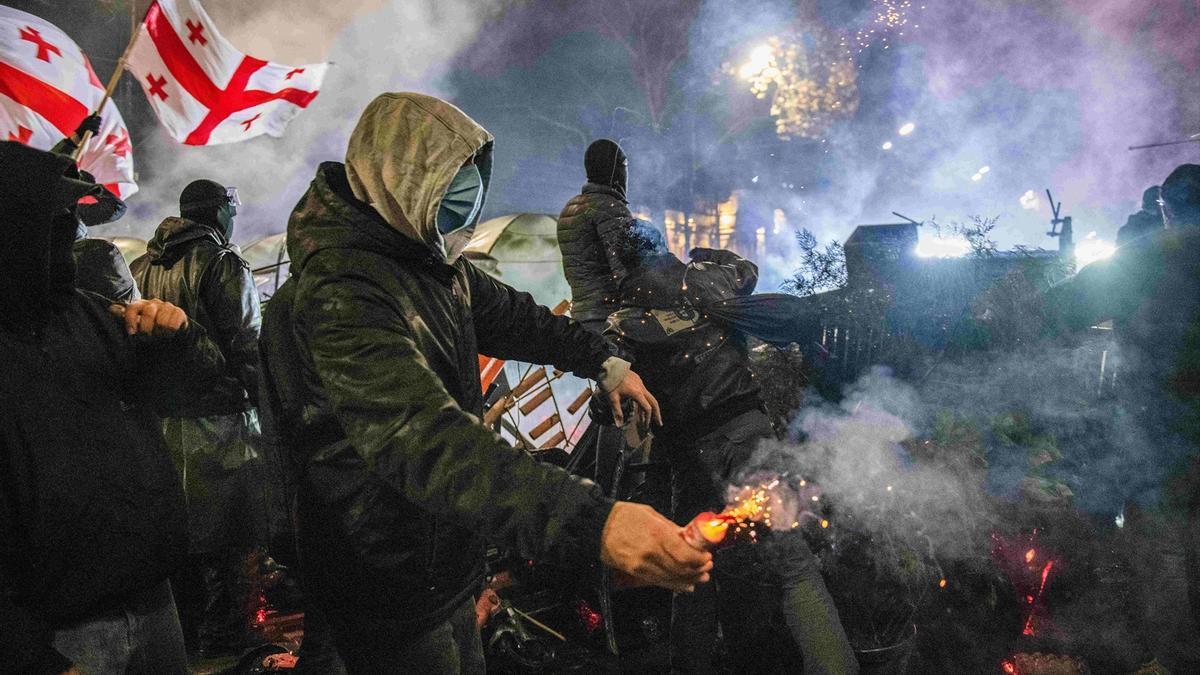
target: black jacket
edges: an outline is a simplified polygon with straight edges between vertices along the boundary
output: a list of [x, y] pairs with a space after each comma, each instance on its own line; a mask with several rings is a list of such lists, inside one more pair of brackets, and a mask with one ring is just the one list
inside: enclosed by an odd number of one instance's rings
[[11, 144], [0, 144], [0, 198], [7, 206], [0, 220], [12, 239], [0, 251], [0, 313], [0, 621], [0, 672], [62, 672], [70, 663], [50, 647], [50, 630], [99, 613], [164, 580], [186, 549], [186, 523], [181, 487], [149, 404], [174, 387], [202, 392], [224, 368], [222, 355], [196, 322], [170, 339], [150, 340], [126, 335], [121, 320], [108, 315], [109, 301], [74, 288], [74, 216], [52, 201], [57, 191], [66, 205], [74, 204], [77, 194], [62, 195], [55, 183], [72, 161]]
[[[703, 308], [724, 298], [750, 295], [757, 282], [757, 266], [729, 252], [695, 248], [691, 265], [685, 265], [669, 252], [644, 256], [622, 285], [622, 309], [611, 315], [604, 334], [616, 347], [619, 355], [631, 362], [661, 406], [664, 424], [662, 434], [675, 447], [703, 436], [748, 411], [762, 408], [760, 387], [751, 370], [746, 338], [726, 322], [711, 318]], [[601, 400], [592, 409], [602, 417], [606, 412]]]
[[101, 239], [79, 238], [73, 245], [72, 250], [76, 265], [76, 286], [82, 290], [92, 292], [119, 303], [128, 303], [141, 298], [137, 285], [132, 278], [130, 270], [119, 249], [112, 243]]
[[209, 393], [194, 400], [169, 400], [160, 407], [160, 411], [173, 417], [197, 417], [238, 413], [257, 405], [258, 371], [258, 341], [261, 323], [261, 309], [253, 277], [246, 262], [213, 226], [171, 216], [160, 224], [144, 255], [133, 261], [131, 271], [144, 298], [164, 300], [183, 308], [186, 313], [207, 328], [224, 353], [228, 367], [226, 375]]
[[564, 273], [572, 291], [572, 313], [576, 320], [588, 322], [603, 320], [617, 308], [618, 286], [627, 273], [629, 256], [638, 249], [636, 237], [632, 234], [633, 219], [621, 191], [609, 186], [587, 183], [580, 194], [568, 201], [558, 218], [557, 237], [562, 256]]
[[[443, 619], [482, 581], [483, 536], [516, 549], [526, 556], [583, 562], [597, 560], [600, 534], [612, 505], [595, 486], [532, 459], [480, 424], [482, 405], [477, 354], [549, 364], [594, 378], [610, 353], [602, 339], [537, 305], [531, 297], [493, 280], [460, 256], [452, 265], [442, 262], [428, 247], [397, 232], [370, 207], [352, 197], [343, 165], [325, 162], [289, 220], [288, 243], [293, 277], [271, 303], [292, 296], [291, 311], [272, 310], [263, 341], [273, 385], [284, 390], [266, 396], [293, 410], [279, 415], [282, 420], [300, 419], [292, 436], [302, 472], [299, 489], [300, 543], [308, 592], [338, 621], [387, 621], [403, 629], [421, 629]], [[278, 377], [291, 353], [302, 377]]]

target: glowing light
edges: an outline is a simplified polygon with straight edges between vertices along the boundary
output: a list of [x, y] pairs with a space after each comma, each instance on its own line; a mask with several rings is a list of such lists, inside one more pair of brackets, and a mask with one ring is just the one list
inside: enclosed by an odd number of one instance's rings
[[982, 174], [980, 175], [987, 174], [990, 170], [990, 166], [986, 165], [979, 169], [977, 173]]
[[1025, 554], [1025, 559], [1026, 563], [1031, 563], [1037, 552], [1033, 549], [1029, 549]]
[[1116, 526], [1119, 528], [1123, 528], [1125, 523], [1125, 516], [1123, 511], [1117, 515], [1114, 521]]
[[[1036, 598], [1040, 600], [1043, 595], [1049, 575], [1052, 569], [1054, 562], [1051, 560], [1046, 563], [1041, 574], [1041, 581]], [[1023, 635], [1030, 636], [1035, 634], [1033, 626], [1034, 612], [1034, 608], [1031, 609], [1023, 630]], [[1030, 604], [1034, 604], [1032, 600]]]
[[1006, 660], [1002, 662], [1002, 668], [1005, 673], [1009, 675], [1016, 675], [1016, 668], [1014, 663]]
[[886, 491], [888, 492], [892, 492], [893, 490], [893, 486], [889, 485], [886, 486]]
[[761, 74], [773, 65], [774, 61], [774, 51], [771, 43], [766, 43], [756, 47], [751, 51], [748, 61], [740, 67], [738, 73], [741, 78], [748, 81], [752, 80]]
[[823, 529], [827, 529], [829, 526], [829, 521], [826, 519], [822, 519], [820, 522], [820, 527]]
[[974, 173], [976, 174], [972, 175], [971, 180], [977, 182], [981, 180], [983, 176], [979, 173]]
[[915, 123], [911, 122], [907, 122], [900, 127], [897, 132], [901, 136], [906, 136], [911, 134], [915, 129]]
[[750, 92], [757, 98], [771, 101], [769, 114], [775, 119], [777, 135], [785, 140], [795, 137], [815, 139], [824, 135], [836, 120], [853, 114], [858, 107], [857, 70], [852, 58], [838, 51], [832, 38], [810, 29], [804, 35], [792, 34], [771, 37], [750, 52], [748, 60], [740, 66], [723, 65], [725, 71], [750, 84]]
[[916, 251], [917, 255], [923, 257], [946, 258], [962, 257], [968, 254], [971, 249], [969, 242], [963, 237], [933, 237], [929, 238], [923, 238], [919, 241]]
[[1040, 199], [1037, 193], [1033, 190], [1028, 190], [1020, 196], [1019, 201], [1022, 208], [1026, 210], [1035, 210], [1039, 208], [1040, 204]]
[[[907, 30], [919, 28], [911, 0], [873, 0], [870, 23], [855, 32], [853, 38], [847, 37], [842, 38], [842, 45], [847, 51], [860, 53], [875, 44], [879, 44], [885, 49], [890, 48], [893, 37], [903, 37]], [[925, 6], [920, 4], [919, 9], [924, 10]]]
[[1097, 261], [1112, 257], [1116, 251], [1116, 246], [1110, 242], [1099, 239], [1094, 231], [1089, 233], [1085, 239], [1077, 243], [1075, 249], [1075, 258], [1076, 266], [1080, 268]]
[[889, 141], [884, 142], [881, 146], [883, 150], [891, 150], [894, 146], [893, 147], [893, 142], [889, 140]]
[[939, 588], [943, 588], [944, 589], [947, 585], [947, 580], [943, 578], [939, 580], [938, 584]]

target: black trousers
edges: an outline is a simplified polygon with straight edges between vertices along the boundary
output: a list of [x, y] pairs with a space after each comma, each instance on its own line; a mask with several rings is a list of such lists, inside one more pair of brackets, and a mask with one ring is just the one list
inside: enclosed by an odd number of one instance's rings
[[474, 600], [468, 596], [447, 620], [429, 627], [425, 632], [399, 631], [385, 618], [364, 616], [351, 621], [331, 615], [327, 617], [333, 630], [336, 647], [347, 672], [353, 675], [374, 675], [420, 673], [424, 675], [481, 675], [485, 673], [483, 648], [480, 633], [475, 622]]
[[[801, 662], [805, 673], [852, 674], [859, 670], [830, 595], [826, 589], [815, 558], [798, 532], [773, 533], [756, 544], [739, 544], [717, 552], [712, 583], [697, 586], [695, 593], [678, 593], [673, 597], [670, 643], [672, 672], [713, 673], [718, 621], [730, 659], [741, 673], [800, 672]], [[673, 517], [681, 526], [705, 510], [719, 511], [724, 507], [724, 488], [757, 449], [760, 441], [773, 433], [767, 416], [758, 410], [741, 415], [715, 431], [689, 444], [675, 444], [665, 438], [672, 467]]]

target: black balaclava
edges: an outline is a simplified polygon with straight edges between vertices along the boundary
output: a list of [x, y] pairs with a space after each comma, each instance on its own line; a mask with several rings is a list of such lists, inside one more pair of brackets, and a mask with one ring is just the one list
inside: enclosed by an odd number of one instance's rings
[[1200, 227], [1200, 164], [1184, 164], [1177, 167], [1163, 182], [1161, 188], [1162, 207], [1165, 224], [1169, 227], [1194, 226]]
[[607, 139], [600, 139], [590, 144], [585, 153], [584, 163], [588, 182], [613, 188], [619, 192], [624, 200], [627, 191], [628, 169], [628, 160], [622, 148], [614, 141]]
[[1154, 185], [1145, 190], [1142, 197], [1141, 209], [1146, 212], [1156, 214], [1161, 217], [1161, 207], [1159, 202], [1161, 195], [1161, 189], [1159, 185]]
[[202, 179], [191, 182], [182, 192], [180, 198], [180, 212], [182, 217], [214, 227], [223, 235], [226, 241], [230, 241], [233, 233], [236, 208], [229, 198], [226, 188], [215, 181]]
[[98, 195], [102, 187], [77, 179], [78, 173], [70, 158], [33, 149], [16, 142], [0, 142], [0, 198], [6, 206], [0, 216], [8, 243], [0, 249], [0, 268], [5, 271], [0, 277], [0, 321], [15, 317], [19, 322], [41, 323], [46, 317], [37, 311], [29, 312], [29, 308], [71, 297], [74, 283], [74, 266], [71, 251], [77, 225], [74, 206], [81, 197]]
[[[106, 188], [96, 198], [84, 200], [77, 206], [76, 210], [80, 221], [84, 227], [91, 227], [114, 222], [123, 217], [127, 209], [126, 203]], [[97, 182], [93, 176], [86, 171], [80, 170], [80, 178], [85, 181], [93, 183]], [[80, 237], [85, 237], [86, 233]]]

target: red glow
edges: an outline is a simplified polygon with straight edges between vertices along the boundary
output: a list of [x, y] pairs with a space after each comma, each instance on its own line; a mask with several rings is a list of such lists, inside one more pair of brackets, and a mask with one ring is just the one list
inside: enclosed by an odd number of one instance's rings
[[[1047, 582], [1048, 576], [1054, 564], [1052, 560], [1047, 562], [1042, 571], [1040, 587], [1037, 594], [1037, 599], [1040, 600], [1043, 594]], [[1030, 636], [1035, 634], [1033, 626], [1033, 615], [1034, 611], [1032, 608], [1023, 630], [1023, 635]]]
[[1017, 671], [1014, 663], [1006, 660], [1001, 663], [1001, 666], [1004, 672], [1011, 675], [1016, 675]]
[[594, 632], [601, 626], [603, 619], [602, 615], [591, 607], [585, 600], [579, 600], [576, 605], [577, 612], [580, 619], [588, 633]]
[[1034, 549], [1029, 549], [1025, 554], [1025, 559], [1026, 563], [1031, 563], [1034, 557], [1035, 557], [1036, 553]]

